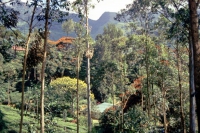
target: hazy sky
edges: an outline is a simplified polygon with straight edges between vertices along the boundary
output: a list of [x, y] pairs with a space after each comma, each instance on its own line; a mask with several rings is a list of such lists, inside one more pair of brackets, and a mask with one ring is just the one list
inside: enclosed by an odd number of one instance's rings
[[[125, 8], [127, 4], [133, 3], [131, 2], [134, 0], [104, 0], [99, 3], [96, 2], [95, 7], [93, 10], [92, 8], [89, 14], [89, 16], [90, 18], [95, 20], [99, 18], [105, 11], [116, 12], [120, 11], [120, 10]], [[91, 0], [94, 1], [98, 1], [96, 0]]]
[[[117, 12], [121, 10], [119, 9], [123, 9], [125, 8], [127, 4], [129, 4], [133, 2], [133, 0], [104, 0], [98, 3], [97, 0], [92, 0], [92, 4], [93, 2], [95, 6], [95, 8], [90, 10], [89, 14], [89, 18], [95, 20], [97, 20], [104, 12], [108, 11], [113, 12]], [[21, 1], [25, 2], [28, 0], [22, 0]], [[75, 1], [73, 0], [68, 0], [71, 1]]]

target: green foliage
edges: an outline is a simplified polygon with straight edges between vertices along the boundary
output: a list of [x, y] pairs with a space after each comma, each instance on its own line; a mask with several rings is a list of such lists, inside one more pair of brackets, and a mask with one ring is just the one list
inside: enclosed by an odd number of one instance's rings
[[116, 88], [114, 91], [120, 88], [120, 86], [119, 81], [122, 70], [122, 66], [124, 65], [124, 55], [126, 44], [126, 42], [127, 38], [123, 36], [123, 33], [121, 29], [117, 27], [113, 24], [108, 24], [104, 29], [103, 33], [97, 36], [96, 39], [96, 43], [94, 47], [94, 56], [91, 61], [91, 67], [92, 65], [91, 71], [91, 75], [93, 78], [92, 82], [93, 86], [92, 85], [92, 90], [95, 95], [95, 98], [99, 100], [99, 101], [103, 101], [108, 98], [108, 94], [113, 92], [112, 91], [112, 86], [113, 82]]
[[[14, 109], [8, 106], [0, 105], [1, 111], [1, 116], [3, 116], [3, 118], [1, 122], [0, 123], [4, 125], [0, 126], [3, 130], [0, 130], [0, 132], [4, 133], [8, 133], [9, 131], [18, 132], [19, 128], [19, 124], [15, 124], [18, 123], [19, 123], [20, 117], [20, 113], [18, 109]], [[69, 133], [75, 133], [76, 131], [76, 124], [70, 122], [72, 119], [68, 117], [67, 120], [69, 121], [62, 121], [64, 120], [58, 117], [54, 117], [51, 121], [49, 118], [50, 118], [47, 114], [45, 117], [46, 122], [50, 122], [51, 123], [46, 123], [48, 127], [47, 126], [47, 131], [50, 132], [54, 130], [54, 132], [64, 133], [68, 132]], [[39, 128], [38, 119], [34, 119], [36, 118], [34, 114], [29, 112], [28, 115], [24, 116], [24, 123], [23, 132], [36, 131], [38, 131], [39, 133], [38, 126]], [[85, 127], [81, 125], [80, 126], [80, 131], [81, 133], [85, 133], [87, 132]], [[65, 128], [66, 130], [63, 129]]]
[[[51, 86], [57, 89], [60, 89], [58, 90], [56, 91], [61, 91], [61, 90], [66, 92], [67, 91], [72, 92], [76, 90], [77, 80], [78, 79], [67, 77], [63, 77], [61, 78], [57, 78], [57, 79], [52, 81], [50, 84]], [[84, 90], [86, 87], [87, 86], [86, 83], [80, 80], [79, 81], [79, 88], [81, 89], [80, 92], [84, 91]]]
[[131, 107], [125, 115], [124, 113], [124, 127], [126, 131], [132, 133], [136, 133], [138, 132], [143, 133], [148, 132], [151, 127], [149, 123], [150, 121], [148, 117], [147, 116], [146, 112], [144, 112], [142, 108], [138, 106], [134, 106], [132, 109]]
[[0, 109], [0, 130], [1, 132], [5, 129], [7, 128], [6, 125], [4, 118], [3, 120], [4, 115]]
[[43, 47], [42, 42], [43, 42], [41, 37], [40, 35], [36, 33], [34, 38], [31, 43], [31, 48], [29, 50], [27, 57], [27, 68], [31, 69], [31, 68], [35, 67], [43, 61]]
[[[124, 132], [129, 133], [135, 133], [139, 132], [144, 133], [150, 131], [151, 127], [150, 125], [150, 121], [148, 117], [147, 116], [146, 112], [145, 112], [138, 106], [134, 106], [134, 107], [129, 109], [127, 113], [124, 114], [124, 125], [123, 123]], [[110, 109], [111, 110], [107, 110], [101, 115], [99, 125], [100, 123], [100, 130], [104, 133], [110, 132], [114, 132], [114, 131], [118, 133], [120, 129], [121, 128], [119, 128], [122, 123], [120, 123], [121, 115], [120, 115], [118, 110], [114, 110]]]
[[[180, 97], [178, 77], [178, 68], [177, 63], [179, 60], [181, 64], [179, 73], [181, 78], [183, 107], [186, 125], [186, 130], [189, 131], [189, 97], [188, 90], [189, 86], [188, 81], [188, 50], [181, 46], [187, 45], [188, 39], [188, 8], [179, 8], [173, 7], [173, 10], [168, 7], [173, 6], [180, 5], [179, 1], [174, 1], [173, 5], [171, 1], [155, 0], [151, 1], [145, 0], [140, 1], [136, 0], [126, 10], [122, 10], [121, 15], [125, 15], [125, 18], [130, 17], [127, 31], [132, 31], [127, 37], [123, 34], [122, 30], [114, 24], [109, 24], [103, 28], [102, 34], [97, 35], [95, 42], [89, 37], [85, 35], [85, 28], [82, 23], [73, 23], [70, 21], [63, 23], [63, 29], [68, 33], [72, 28], [75, 33], [76, 37], [71, 46], [67, 49], [58, 49], [54, 46], [48, 45], [48, 58], [45, 72], [47, 81], [47, 89], [45, 89], [45, 112], [48, 114], [45, 119], [47, 132], [75, 132], [76, 125], [69, 122], [73, 119], [65, 118], [68, 116], [74, 116], [73, 112], [69, 110], [75, 107], [77, 79], [73, 78], [76, 74], [76, 69], [77, 57], [80, 57], [81, 70], [80, 76], [83, 81], [79, 80], [80, 92], [80, 104], [86, 104], [86, 84], [83, 82], [86, 78], [86, 62], [87, 58], [83, 56], [86, 48], [86, 39], [88, 39], [90, 44], [94, 44], [94, 54], [91, 60], [91, 87], [97, 101], [107, 101], [112, 102], [112, 96], [117, 97], [118, 94], [127, 93], [133, 94], [138, 91], [141, 91], [143, 98], [143, 109], [137, 106], [130, 109], [124, 116], [124, 132], [154, 132], [154, 128], [163, 124], [163, 117], [166, 112], [166, 118], [169, 123], [168, 128], [168, 132], [178, 132], [181, 130], [180, 107]], [[23, 56], [23, 52], [15, 52], [11, 49], [12, 45], [23, 46], [23, 37], [20, 31], [11, 32], [11, 31], [0, 25], [0, 82], [1, 86], [0, 101], [5, 103], [6, 99], [10, 97], [12, 103], [16, 103], [16, 105], [20, 105], [20, 93], [16, 92], [16, 88], [21, 88], [20, 80]], [[36, 102], [39, 100], [39, 90], [33, 88], [40, 85], [37, 78], [40, 71], [37, 66], [43, 57], [43, 50], [38, 50], [40, 39], [33, 40], [28, 62], [30, 68], [34, 67], [30, 71], [30, 75], [27, 70], [27, 77], [25, 97], [26, 101], [33, 100], [32, 107], [37, 108]], [[93, 132], [98, 132], [102, 129], [105, 132], [120, 132], [120, 116], [119, 111], [107, 110], [100, 119], [100, 125], [101, 129]], [[19, 111], [2, 106], [0, 114], [0, 125], [14, 131], [18, 131], [19, 115]], [[50, 14], [53, 21], [63, 21], [68, 12], [64, 13], [57, 10], [58, 5], [68, 8], [65, 1], [61, 0], [60, 3], [53, 0]], [[24, 131], [34, 132], [37, 128], [37, 120], [27, 116], [25, 119], [25, 126]], [[79, 7], [83, 5], [82, 1], [76, 1], [75, 5], [81, 16], [83, 12]], [[141, 90], [135, 89], [136, 79], [141, 78]], [[81, 115], [80, 120], [80, 125], [86, 126], [87, 121], [85, 117]], [[39, 21], [44, 20], [44, 15], [37, 15]], [[149, 104], [150, 106], [149, 117], [147, 117], [146, 111]], [[27, 5], [31, 7], [37, 2], [33, 1]], [[162, 15], [158, 14], [153, 14], [158, 10], [162, 11]], [[101, 17], [102, 26], [107, 20]], [[0, 20], [4, 25], [5, 19], [1, 19], [2, 14], [0, 14]], [[64, 120], [56, 117], [64, 117], [64, 112], [67, 112]], [[0, 128], [2, 132], [7, 132], [7, 129]], [[180, 56], [177, 60], [177, 52], [179, 52]], [[44, 4], [41, 0], [39, 6]], [[79, 132], [85, 132], [85, 128]], [[92, 26], [92, 30], [97, 30]], [[35, 60], [36, 56], [40, 58]], [[156, 24], [154, 20], [158, 20]], [[134, 90], [130, 90], [135, 86]], [[161, 109], [165, 107], [165, 111]], [[64, 127], [68, 128], [64, 131]], [[51, 87], [48, 86], [49, 82]], [[36, 116], [32, 113], [30, 114]]]
[[[8, 28], [15, 27], [16, 27], [18, 22], [18, 18], [19, 12], [13, 9], [14, 8], [9, 8], [6, 6], [4, 5], [6, 4], [1, 1], [0, 4], [0, 15], [1, 13], [0, 17], [0, 21], [4, 26]], [[17, 2], [11, 2], [13, 6], [13, 4], [18, 4], [18, 0]]]
[[87, 117], [86, 117], [82, 115], [80, 115], [79, 118], [79, 124], [84, 127], [87, 127]]
[[119, 124], [120, 119], [119, 116], [119, 112], [114, 110], [108, 110], [104, 112], [101, 116], [99, 120], [99, 124], [102, 131], [104, 133], [112, 132], [120, 130], [119, 129], [119, 127], [118, 127], [120, 123]]
[[67, 36], [70, 35], [68, 34], [74, 31], [74, 23], [72, 19], [71, 19], [67, 21], [66, 20], [63, 24], [62, 22], [62, 28], [67, 34]]
[[24, 37], [20, 31], [18, 30], [14, 30], [12, 31], [5, 28], [4, 26], [0, 25], [0, 52], [2, 55], [4, 59], [4, 62], [7, 62], [11, 60], [12, 59], [17, 57], [18, 59], [17, 55], [22, 51], [14, 51], [14, 49], [12, 49], [12, 46], [19, 46], [23, 47], [24, 43]]

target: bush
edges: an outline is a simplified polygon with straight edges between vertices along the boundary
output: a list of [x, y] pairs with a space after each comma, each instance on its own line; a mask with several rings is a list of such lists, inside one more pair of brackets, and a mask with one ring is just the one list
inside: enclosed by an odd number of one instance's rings
[[80, 115], [79, 118], [79, 125], [86, 127], [87, 127], [87, 122], [88, 124], [87, 120], [87, 117], [83, 116]]
[[[141, 133], [148, 132], [150, 127], [151, 127], [149, 123], [149, 119], [147, 116], [146, 112], [144, 112], [140, 107], [134, 106], [136, 107], [130, 108], [127, 113], [124, 114], [124, 118], [123, 129], [124, 133], [136, 133], [140, 132]], [[100, 120], [100, 124], [99, 122], [100, 128], [100, 129], [102, 132], [103, 133], [109, 133], [107, 132], [113, 133], [111, 132], [119, 133], [122, 126], [122, 123], [120, 122], [122, 117], [120, 114], [120, 110], [115, 110], [111, 109], [113, 110], [108, 110], [101, 115]]]
[[101, 129], [103, 133], [113, 132], [119, 129], [118, 126], [119, 128], [119, 122], [120, 120], [119, 115], [119, 111], [117, 110], [108, 110], [104, 112], [101, 116], [99, 122], [100, 120], [99, 124]]
[[130, 108], [126, 114], [124, 114], [124, 127], [127, 132], [136, 133], [136, 132], [139, 133], [137, 132], [143, 133], [148, 132], [148, 131], [151, 126], [149, 124], [149, 118], [147, 116], [146, 112], [143, 111], [141, 107], [137, 106], [132, 107], [134, 108]]
[[0, 131], [2, 131], [7, 128], [5, 124], [5, 121], [3, 119], [4, 115], [0, 110]]

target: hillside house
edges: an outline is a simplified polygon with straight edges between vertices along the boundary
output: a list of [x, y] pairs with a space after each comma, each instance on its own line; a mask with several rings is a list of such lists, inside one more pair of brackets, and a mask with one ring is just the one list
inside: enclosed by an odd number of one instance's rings
[[49, 40], [47, 42], [52, 45], [57, 45], [55, 46], [59, 49], [66, 49], [66, 50], [70, 48], [72, 46], [73, 40], [76, 40], [74, 38], [70, 37], [61, 37], [61, 38], [55, 41]]
[[[102, 104], [95, 105], [95, 106], [91, 111], [91, 118], [94, 119], [99, 119], [102, 113], [106, 110], [112, 107], [114, 105], [110, 103], [100, 103]], [[83, 115], [87, 115], [87, 108], [85, 108], [85, 109], [81, 111], [82, 116]]]
[[18, 46], [14, 45], [12, 46], [12, 50], [17, 51], [25, 51], [25, 48], [21, 47], [23, 46]]

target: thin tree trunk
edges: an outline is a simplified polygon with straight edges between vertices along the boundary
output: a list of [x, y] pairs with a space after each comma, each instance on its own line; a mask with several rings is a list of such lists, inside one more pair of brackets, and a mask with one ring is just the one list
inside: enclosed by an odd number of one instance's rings
[[183, 100], [182, 91], [181, 74], [180, 76], [181, 68], [181, 64], [179, 52], [179, 47], [177, 42], [176, 46], [177, 52], [177, 60], [178, 74], [179, 89], [179, 95], [180, 109], [180, 113], [181, 123], [181, 127], [182, 133], [186, 133], [185, 120], [183, 106]]
[[149, 70], [149, 54], [148, 56], [149, 52], [148, 42], [147, 38], [148, 40], [147, 36], [148, 37], [147, 33], [148, 35], [147, 31], [148, 27], [147, 20], [147, 13], [145, 17], [146, 21], [145, 19], [145, 25], [146, 29], [145, 32], [145, 37], [146, 41], [145, 39], [146, 49], [145, 58], [146, 68], [147, 80], [146, 78], [147, 82], [146, 80], [147, 88], [147, 93], [146, 106], [148, 114], [148, 118], [150, 115], [150, 90], [149, 92], [150, 88], [149, 90], [150, 86], [149, 79], [150, 75]]
[[[113, 79], [114, 81], [113, 75], [113, 71], [111, 75], [112, 75], [112, 91], [113, 103], [113, 116], [115, 115], [114, 112], [114, 99], [115, 101], [114, 96], [114, 84]], [[114, 133], [115, 133], [115, 126], [114, 128]], [[115, 121], [115, 117], [114, 116], [114, 121]]]
[[30, 23], [29, 27], [29, 31], [26, 43], [25, 55], [24, 56], [23, 69], [22, 84], [22, 88], [21, 103], [21, 113], [20, 126], [19, 133], [22, 133], [23, 120], [24, 106], [24, 93], [25, 83], [26, 67], [27, 58], [28, 54], [29, 46], [30, 38], [32, 31], [32, 26], [34, 18], [35, 12], [37, 5], [37, 0], [36, 3], [33, 9], [33, 10]]
[[[90, 133], [92, 129], [91, 116], [91, 107], [90, 92], [90, 58], [88, 55], [87, 60], [87, 105], [88, 103], [87, 107], [88, 111], [87, 109], [88, 113], [88, 132]], [[88, 0], [85, 0], [85, 6], [86, 22], [86, 36], [87, 50], [88, 54], [90, 50], [90, 48], [89, 43], [87, 38], [88, 38], [89, 33], [89, 29], [88, 16]]]
[[10, 105], [11, 102], [10, 97], [10, 89], [9, 84], [10, 84], [8, 80], [8, 82], [7, 95], [8, 100], [7, 98], [8, 102], [7, 105]]
[[44, 116], [44, 96], [45, 80], [45, 72], [46, 60], [47, 46], [48, 30], [48, 22], [49, 14], [50, 4], [50, 0], [46, 0], [46, 4], [45, 19], [45, 31], [44, 35], [45, 33], [44, 40], [44, 52], [42, 65], [41, 76], [41, 87], [40, 102], [40, 106], [41, 110], [40, 115], [40, 127], [41, 133], [44, 133], [45, 129]]
[[190, 48], [189, 55], [189, 66], [190, 82], [190, 133], [195, 133], [196, 124], [195, 123], [196, 118], [195, 105], [195, 92], [194, 77], [194, 67], [193, 52], [193, 45], [191, 41], [191, 37], [190, 33], [191, 33], [189, 29], [189, 48], [190, 46], [189, 50]]
[[113, 71], [111, 75], [112, 75], [112, 92], [113, 104], [113, 110], [114, 108], [114, 88], [113, 75]]
[[162, 96], [163, 100], [162, 103], [162, 107], [163, 111], [162, 109], [163, 113], [163, 117], [164, 123], [163, 122], [164, 126], [164, 133], [167, 133], [167, 124], [166, 111], [165, 105], [166, 103], [166, 91], [164, 87], [163, 74], [162, 76], [162, 82], [161, 80], [162, 84], [161, 86], [162, 92]]
[[155, 116], [157, 116], [156, 111], [156, 105], [154, 93], [154, 84], [152, 82], [152, 97], [153, 95], [152, 101], [154, 106], [154, 125], [156, 129], [156, 117]]
[[74, 112], [74, 95], [72, 93], [72, 104], [71, 102], [72, 110], [72, 115], [74, 116], [75, 115]]
[[[163, 92], [163, 114], [164, 124], [163, 122], [164, 126], [164, 132], [167, 133], [167, 125], [166, 112], [165, 106], [166, 102], [165, 94], [166, 95], [165, 93], [167, 93], [163, 90], [162, 94]], [[164, 89], [163, 87], [162, 89]]]
[[195, 90], [196, 102], [197, 110], [198, 126], [198, 130], [200, 133], [200, 51], [199, 38], [199, 34], [198, 29], [199, 31], [198, 16], [197, 9], [199, 4], [199, 0], [197, 4], [196, 0], [189, 0], [190, 19], [191, 36], [192, 40], [193, 49], [194, 63], [194, 74], [195, 86]]
[[77, 133], [79, 133], [79, 50], [78, 48], [78, 52], [77, 63]]
[[124, 125], [123, 127], [124, 121], [124, 113], [125, 101], [125, 97], [124, 99], [125, 95], [124, 90], [121, 92], [123, 92], [122, 99], [122, 109], [121, 113], [122, 111], [121, 116], [122, 114], [121, 119], [121, 130], [123, 133], [124, 127], [123, 129]]
[[144, 99], [143, 92], [141, 92], [141, 104], [143, 111], [144, 109]]

